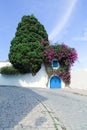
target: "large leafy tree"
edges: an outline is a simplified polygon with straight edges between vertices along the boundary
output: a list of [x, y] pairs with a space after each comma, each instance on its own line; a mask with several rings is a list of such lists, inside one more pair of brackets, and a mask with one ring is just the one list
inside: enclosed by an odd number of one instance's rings
[[9, 55], [9, 59], [11, 63], [12, 63], [14, 67], [22, 72], [28, 72], [35, 73], [40, 69], [41, 65], [43, 62], [43, 50], [41, 42], [41, 41], [43, 38], [46, 43], [48, 42], [48, 35], [44, 27], [38, 20], [34, 15], [29, 15], [31, 16], [23, 16], [21, 21], [18, 25], [15, 35], [15, 36], [11, 42], [10, 50]]

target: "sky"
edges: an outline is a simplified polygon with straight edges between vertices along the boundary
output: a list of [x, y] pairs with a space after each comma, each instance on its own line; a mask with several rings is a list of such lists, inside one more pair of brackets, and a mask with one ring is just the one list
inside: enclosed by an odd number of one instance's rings
[[11, 41], [15, 35], [16, 29], [18, 25], [18, 24], [21, 20], [22, 16], [26, 15], [30, 15], [33, 14], [37, 17], [41, 24], [43, 24], [48, 34], [49, 38], [49, 40], [53, 43], [54, 43], [58, 42], [59, 44], [64, 43], [68, 45], [70, 47], [75, 48], [78, 54], [78, 60], [77, 60], [72, 68], [73, 69], [87, 69], [87, 0], [13, 0], [15, 1], [9, 0], [0, 0], [0, 61], [4, 61], [8, 60], [8, 55]]

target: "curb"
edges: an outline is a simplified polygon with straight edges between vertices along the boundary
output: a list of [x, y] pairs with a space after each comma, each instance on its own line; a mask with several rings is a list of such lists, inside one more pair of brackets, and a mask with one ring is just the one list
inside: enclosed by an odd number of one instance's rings
[[45, 108], [52, 120], [54, 125], [55, 130], [66, 130], [65, 126], [61, 123], [60, 122], [58, 118], [59, 117], [56, 117], [54, 112], [50, 109], [49, 108], [46, 104], [42, 102], [37, 98], [35, 97], [36, 98], [38, 102], [40, 102], [43, 107]]

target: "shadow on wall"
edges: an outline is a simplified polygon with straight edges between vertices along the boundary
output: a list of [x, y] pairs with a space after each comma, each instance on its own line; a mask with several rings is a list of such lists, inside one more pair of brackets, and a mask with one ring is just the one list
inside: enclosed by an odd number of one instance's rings
[[34, 76], [32, 76], [32, 74], [18, 75], [9, 75], [11, 76], [7, 75], [4, 75], [0, 74], [0, 85], [12, 85], [16, 86], [31, 87], [41, 87], [39, 88], [43, 87], [42, 88], [46, 87], [47, 82], [48, 80], [48, 76], [45, 69], [44, 65], [43, 64], [39, 72]]
[[[33, 111], [34, 108], [38, 105], [39, 105], [39, 102], [37, 102], [36, 98], [33, 97], [35, 97], [39, 98], [41, 101], [42, 102], [48, 99], [46, 98], [42, 96], [41, 96], [30, 89], [28, 88], [12, 87], [0, 87], [0, 128], [13, 128], [18, 125], [21, 120], [25, 119], [25, 118], [29, 113]], [[35, 125], [38, 124], [38, 120], [40, 119], [37, 119]], [[42, 118], [43, 122], [47, 122], [45, 121], [47, 120], [43, 119]], [[27, 123], [28, 118], [26, 121]], [[37, 125], [40, 126], [40, 125], [41, 124]], [[30, 120], [32, 121], [31, 118]], [[30, 125], [32, 124], [27, 124]], [[32, 118], [32, 115], [31, 116]]]

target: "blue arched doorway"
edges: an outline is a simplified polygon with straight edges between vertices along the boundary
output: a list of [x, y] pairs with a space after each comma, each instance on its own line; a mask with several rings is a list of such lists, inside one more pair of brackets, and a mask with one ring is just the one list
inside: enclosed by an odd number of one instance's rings
[[50, 83], [50, 88], [61, 88], [61, 81], [59, 77], [57, 76], [53, 76], [52, 78], [51, 76]]

